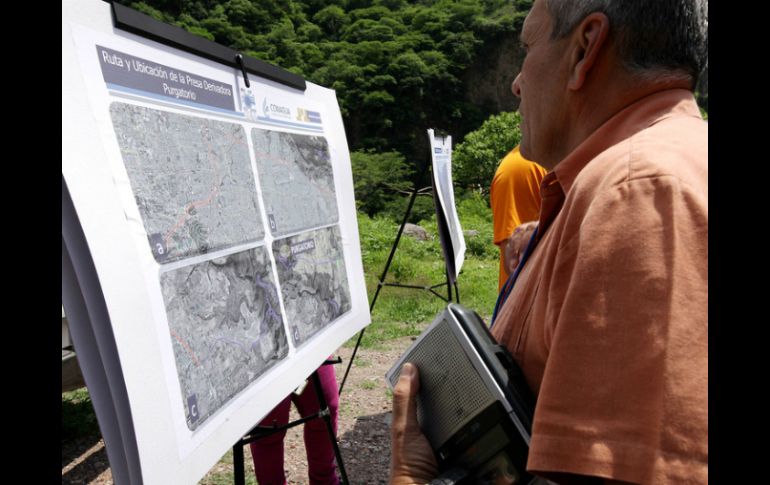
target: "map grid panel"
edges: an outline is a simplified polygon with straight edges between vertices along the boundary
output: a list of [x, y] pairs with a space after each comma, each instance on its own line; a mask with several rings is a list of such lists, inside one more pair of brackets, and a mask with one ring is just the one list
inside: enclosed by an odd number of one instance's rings
[[265, 208], [271, 232], [276, 237], [338, 222], [338, 212], [333, 173], [328, 143], [323, 137], [287, 133], [253, 128], [251, 133]]
[[110, 107], [115, 132], [137, 205], [145, 227], [152, 252], [157, 262], [164, 263], [264, 239], [264, 227], [261, 220], [254, 177], [244, 129], [241, 125], [199, 118], [122, 103], [114, 102]]
[[288, 347], [269, 256], [265, 246], [170, 271], [160, 276], [170, 331], [188, 427], [193, 430], [226, 402], [288, 354]]
[[313, 231], [274, 241], [273, 254], [276, 261], [287, 320], [295, 345], [299, 346], [307, 341], [314, 335], [351, 309], [351, 301], [339, 228], [335, 226]]

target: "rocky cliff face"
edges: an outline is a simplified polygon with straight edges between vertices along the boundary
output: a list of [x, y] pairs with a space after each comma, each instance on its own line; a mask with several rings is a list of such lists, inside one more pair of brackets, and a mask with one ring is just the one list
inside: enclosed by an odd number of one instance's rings
[[470, 66], [463, 75], [464, 86], [467, 86], [466, 99], [486, 111], [497, 113], [504, 111], [514, 111], [518, 109], [519, 99], [511, 92], [511, 84], [519, 72], [525, 54], [519, 45], [516, 34], [508, 34], [503, 36]]

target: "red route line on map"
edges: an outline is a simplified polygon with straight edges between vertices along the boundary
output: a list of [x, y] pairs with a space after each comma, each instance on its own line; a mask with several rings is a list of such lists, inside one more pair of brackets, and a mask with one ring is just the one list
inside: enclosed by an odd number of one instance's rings
[[187, 344], [173, 329], [169, 329], [172, 335], [178, 341], [180, 345], [182, 345], [192, 358], [195, 364], [199, 367], [200, 363], [195, 353]]
[[214, 179], [220, 178], [219, 182], [212, 183], [211, 190], [207, 198], [191, 202], [186, 205], [184, 209], [184, 215], [180, 217], [175, 226], [170, 229], [164, 236], [164, 244], [168, 247], [170, 239], [189, 219], [190, 215], [189, 213], [190, 209], [208, 205], [219, 193], [219, 185], [222, 181], [216, 166], [212, 161], [214, 157], [213, 150], [210, 142], [207, 140], [207, 158], [215, 175]]
[[[284, 165], [291, 166], [295, 162], [292, 160], [287, 160], [280, 157], [276, 156], [271, 153], [254, 150], [255, 157], [260, 157], [264, 159], [271, 159], [280, 163]], [[323, 192], [329, 193], [333, 193], [332, 189], [325, 185], [321, 185], [320, 182], [313, 179], [309, 179], [311, 183]]]
[[268, 152], [258, 151], [259, 150], [254, 150], [255, 157], [259, 157], [265, 159], [271, 159], [280, 163], [284, 165], [290, 165], [294, 162], [291, 160], [287, 160]]

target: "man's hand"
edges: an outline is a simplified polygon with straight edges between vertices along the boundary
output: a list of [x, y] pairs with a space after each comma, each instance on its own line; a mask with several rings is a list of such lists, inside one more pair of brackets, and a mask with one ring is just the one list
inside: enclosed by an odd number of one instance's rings
[[393, 402], [391, 480], [390, 485], [411, 485], [416, 484], [423, 485], [429, 482], [438, 475], [437, 463], [431, 448], [426, 438], [419, 428], [416, 412], [416, 396], [420, 384], [418, 371], [416, 366], [410, 363], [405, 363], [394, 391]]
[[505, 266], [509, 274], [513, 273], [518, 265], [522, 255], [534, 231], [538, 224], [538, 221], [530, 221], [522, 224], [516, 227], [514, 231], [505, 244], [505, 250], [504, 254]]

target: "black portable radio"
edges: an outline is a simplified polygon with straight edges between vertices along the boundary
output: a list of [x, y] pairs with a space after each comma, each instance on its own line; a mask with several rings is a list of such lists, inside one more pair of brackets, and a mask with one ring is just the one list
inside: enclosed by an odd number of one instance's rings
[[396, 386], [403, 363], [410, 362], [418, 366], [420, 377], [420, 388], [417, 398], [418, 421], [436, 456], [440, 472], [462, 470], [465, 478], [456, 483], [491, 484], [537, 484], [549, 482], [525, 472], [535, 400], [519, 368], [508, 351], [494, 340], [482, 319], [474, 312], [458, 304], [449, 304], [407, 350], [386, 375], [390, 388]]

